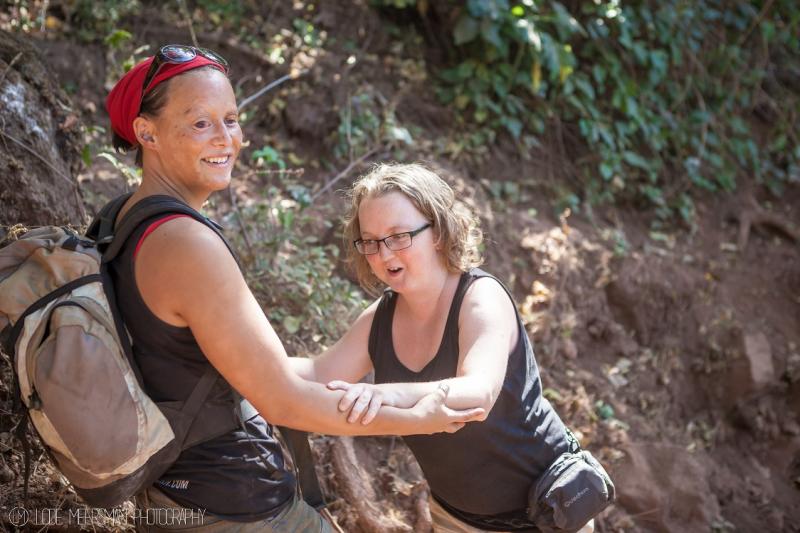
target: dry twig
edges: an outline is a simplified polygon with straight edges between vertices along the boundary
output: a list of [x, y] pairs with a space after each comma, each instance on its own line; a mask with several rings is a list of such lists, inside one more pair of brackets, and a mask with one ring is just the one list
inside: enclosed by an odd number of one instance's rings
[[355, 167], [359, 165], [379, 151], [380, 147], [375, 147], [354, 161], [353, 161], [343, 170], [334, 177], [323, 187], [311, 196], [311, 204], [320, 196], [326, 192], [336, 183], [341, 179], [347, 176]]
[[742, 36], [737, 43], [739, 47], [743, 46], [753, 29], [758, 26], [770, 8], [774, 1], [775, 0], [767, 0], [759, 13], [749, 27]]
[[14, 65], [19, 59], [22, 56], [23, 52], [18, 52], [15, 56], [8, 64], [4, 70], [3, 71], [2, 75], [0, 75], [0, 86], [3, 83], [8, 72]]
[[179, 8], [187, 23], [189, 29], [192, 42], [195, 47], [199, 47], [198, 41], [193, 27], [192, 17], [188, 10], [186, 6], [185, 0], [178, 0]]
[[243, 216], [237, 202], [235, 194], [232, 187], [230, 185], [228, 188], [230, 202], [236, 214], [236, 217], [241, 230], [243, 238], [249, 254], [251, 258], [255, 257], [254, 251], [251, 242], [250, 238], [245, 225]]

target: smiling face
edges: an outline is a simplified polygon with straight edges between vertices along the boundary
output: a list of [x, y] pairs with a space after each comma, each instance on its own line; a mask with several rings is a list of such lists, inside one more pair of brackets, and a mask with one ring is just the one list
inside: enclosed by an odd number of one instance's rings
[[225, 75], [215, 69], [197, 69], [175, 77], [170, 82], [166, 103], [156, 117], [138, 117], [133, 127], [141, 127], [136, 133], [145, 133], [151, 140], [142, 135], [140, 140], [144, 149], [144, 172], [155, 172], [194, 195], [206, 195], [229, 186], [233, 166], [241, 148], [242, 136], [235, 97], [229, 81]]
[[[436, 235], [434, 227], [425, 230], [414, 236], [410, 247], [395, 251], [389, 250], [384, 243], [380, 243], [378, 253], [364, 256], [375, 276], [393, 290], [401, 294], [413, 290], [425, 290], [430, 283], [436, 279], [436, 274], [447, 275], [443, 259], [436, 246]], [[417, 230], [429, 222], [405, 194], [399, 192], [390, 192], [379, 196], [367, 198], [362, 201], [358, 210], [358, 219], [362, 239], [375, 240], [399, 233]]]

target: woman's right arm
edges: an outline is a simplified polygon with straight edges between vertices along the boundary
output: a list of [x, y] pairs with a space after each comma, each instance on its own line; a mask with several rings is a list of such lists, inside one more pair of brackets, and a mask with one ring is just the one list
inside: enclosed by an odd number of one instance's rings
[[455, 431], [466, 422], [480, 416], [482, 410], [454, 411], [444, 406], [444, 394], [429, 395], [410, 410], [382, 406], [375, 420], [368, 426], [347, 423], [346, 415], [336, 408], [342, 392], [328, 390], [324, 385], [303, 379], [293, 371], [282, 345], [258, 303], [247, 286], [234, 260], [223, 243], [213, 231], [196, 221], [186, 218], [177, 218], [161, 225], [143, 243], [136, 261], [136, 280], [145, 302], [158, 317], [176, 326], [188, 326], [208, 360], [236, 390], [252, 403], [265, 419], [272, 423], [303, 430], [331, 434], [410, 434]]

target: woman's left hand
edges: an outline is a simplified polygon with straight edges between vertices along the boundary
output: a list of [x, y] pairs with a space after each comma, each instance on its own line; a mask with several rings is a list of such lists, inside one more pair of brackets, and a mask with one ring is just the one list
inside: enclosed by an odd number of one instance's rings
[[339, 410], [343, 412], [350, 411], [347, 420], [351, 423], [356, 423], [360, 418], [363, 425], [367, 425], [374, 419], [382, 405], [393, 405], [386, 394], [377, 386], [369, 383], [350, 383], [339, 380], [335, 380], [328, 383], [327, 386], [330, 390], [341, 390], [346, 392], [340, 400], [338, 406]]

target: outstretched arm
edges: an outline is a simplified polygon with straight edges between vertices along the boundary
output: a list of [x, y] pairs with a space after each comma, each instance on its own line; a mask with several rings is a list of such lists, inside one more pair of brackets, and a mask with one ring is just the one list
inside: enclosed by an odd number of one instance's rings
[[349, 420], [354, 421], [361, 417], [362, 423], [370, 423], [376, 396], [382, 404], [399, 407], [413, 406], [421, 397], [432, 392], [442, 383], [447, 384], [450, 390], [447, 400], [448, 407], [455, 409], [482, 407], [487, 415], [492, 408], [502, 387], [505, 376], [509, 355], [518, 341], [518, 325], [513, 303], [500, 285], [492, 278], [483, 278], [473, 282], [465, 296], [459, 316], [459, 363], [456, 377], [436, 382], [397, 383], [373, 385], [348, 383], [344, 381], [329, 382], [329, 388], [348, 391], [339, 403], [340, 409], [350, 411]]
[[320, 383], [327, 383], [335, 379], [351, 382], [359, 381], [373, 369], [368, 350], [369, 334], [375, 312], [380, 300], [376, 300], [362, 312], [345, 334], [332, 346], [319, 355], [306, 357], [290, 357], [289, 361], [294, 371], [302, 378]]
[[382, 406], [373, 426], [349, 425], [336, 407], [342, 393], [329, 390], [322, 385], [302, 379], [292, 369], [282, 345], [262, 310], [247, 286], [234, 260], [221, 240], [210, 229], [191, 219], [178, 218], [160, 225], [141, 246], [136, 264], [136, 279], [144, 300], [157, 316], [175, 326], [190, 328], [206, 357], [232, 386], [251, 402], [264, 417], [272, 423], [309, 431], [333, 434], [401, 434], [430, 433], [457, 429], [466, 421], [475, 417], [477, 412], [456, 413], [442, 405], [442, 396], [430, 396], [410, 410]]

